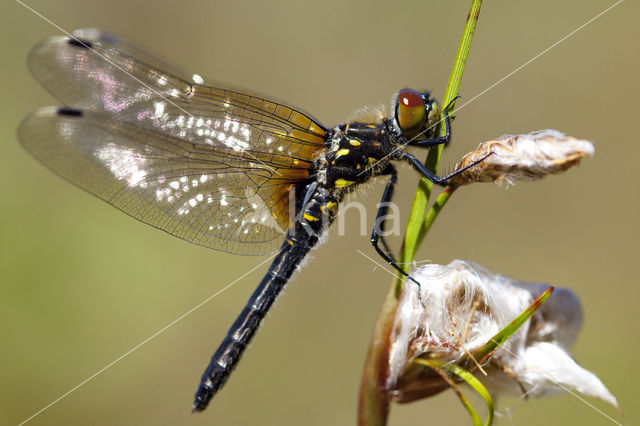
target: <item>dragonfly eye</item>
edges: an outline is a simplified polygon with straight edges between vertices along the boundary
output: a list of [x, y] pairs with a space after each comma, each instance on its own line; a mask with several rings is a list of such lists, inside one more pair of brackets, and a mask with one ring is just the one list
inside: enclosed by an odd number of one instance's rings
[[411, 89], [403, 89], [398, 94], [396, 106], [395, 118], [400, 128], [406, 137], [411, 138], [416, 136], [425, 126], [427, 119], [427, 108], [431, 104], [426, 104], [423, 95], [416, 91]]

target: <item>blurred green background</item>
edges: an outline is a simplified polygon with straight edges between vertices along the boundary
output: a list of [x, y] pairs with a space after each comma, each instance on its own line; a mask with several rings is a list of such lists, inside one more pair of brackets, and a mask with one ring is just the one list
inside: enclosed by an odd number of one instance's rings
[[[524, 280], [548, 282], [572, 288], [582, 300], [586, 321], [573, 353], [582, 366], [595, 372], [618, 398], [630, 424], [640, 419], [640, 409], [634, 398], [638, 375], [638, 218], [639, 47], [638, 2], [626, 1], [456, 113], [453, 141], [442, 162], [450, 170], [461, 155], [480, 142], [504, 134], [552, 128], [595, 142], [596, 155], [577, 168], [534, 184], [520, 184], [506, 191], [489, 184], [467, 187], [452, 198], [416, 257], [444, 264], [455, 258], [471, 259], [492, 270]], [[54, 176], [18, 147], [14, 129], [28, 111], [56, 102], [32, 79], [25, 66], [26, 54], [37, 41], [61, 32], [16, 2], [6, 1], [0, 5], [1, 72], [0, 217], [0, 424], [18, 424], [265, 259], [223, 254], [188, 244], [141, 224]], [[358, 253], [376, 256], [353, 215], [347, 236], [330, 238], [294, 278], [223, 391], [204, 414], [190, 415], [189, 409], [198, 379], [210, 356], [265, 271], [266, 264], [33, 419], [29, 424], [85, 424], [354, 425], [359, 381], [370, 332], [391, 277]], [[442, 98], [470, 1], [325, 2], [253, 1], [30, 1], [26, 3], [65, 30], [94, 26], [120, 33], [203, 75], [259, 91], [300, 106], [328, 126], [340, 123], [358, 106], [388, 102], [393, 92], [406, 86], [431, 89]], [[611, 5], [613, 0], [516, 2], [505, 0], [485, 2], [461, 91], [464, 103]], [[501, 399], [502, 424], [612, 424], [604, 416], [570, 394], [541, 400]], [[450, 391], [434, 398], [392, 408], [390, 425], [469, 424], [468, 416]], [[403, 166], [397, 201], [407, 214], [418, 176]], [[357, 198], [365, 201], [372, 217], [383, 186], [378, 182]], [[620, 421], [615, 409], [590, 398], [589, 402]]]

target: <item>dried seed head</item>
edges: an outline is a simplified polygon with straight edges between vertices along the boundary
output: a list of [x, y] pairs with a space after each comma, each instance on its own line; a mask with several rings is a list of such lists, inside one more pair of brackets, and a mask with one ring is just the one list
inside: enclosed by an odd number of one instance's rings
[[594, 148], [591, 142], [570, 137], [561, 132], [554, 130], [542, 130], [527, 134], [513, 135], [506, 135], [480, 144], [477, 149], [465, 155], [455, 169], [461, 168], [490, 154], [485, 160], [454, 177], [451, 182], [455, 186], [465, 185], [475, 182], [494, 182], [500, 186], [504, 181], [511, 185], [516, 181], [532, 181], [542, 178], [546, 175], [560, 173], [577, 164], [582, 157], [594, 155]]
[[[416, 285], [406, 284], [397, 310], [391, 339], [387, 387], [393, 399], [399, 402], [407, 402], [430, 396], [448, 388], [448, 384], [434, 371], [412, 362], [417, 357], [442, 361], [468, 367], [471, 353], [479, 349], [515, 318], [550, 286], [544, 284], [519, 282], [507, 277], [492, 274], [475, 263], [456, 260], [447, 265], [425, 265], [412, 273], [412, 277], [421, 283], [421, 301]], [[595, 375], [579, 366], [570, 356], [568, 349], [577, 336], [582, 320], [579, 301], [573, 292], [564, 288], [557, 288], [544, 305], [485, 361], [482, 367], [488, 375], [481, 380], [492, 392], [524, 394], [535, 397], [571, 390], [599, 398], [617, 406], [616, 399]]]

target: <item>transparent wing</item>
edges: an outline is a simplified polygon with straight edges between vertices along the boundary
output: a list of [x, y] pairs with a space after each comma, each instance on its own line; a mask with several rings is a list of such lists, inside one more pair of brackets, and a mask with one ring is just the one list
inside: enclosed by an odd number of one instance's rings
[[182, 139], [113, 119], [102, 113], [47, 107], [34, 112], [21, 123], [18, 134], [23, 145], [34, 156], [59, 175], [139, 220], [193, 243], [228, 252], [242, 254], [261, 254], [272, 251], [278, 246], [287, 227], [289, 185], [309, 176], [305, 169], [279, 168], [281, 175], [275, 175], [270, 171], [241, 157], [230, 157], [224, 148], [193, 144]]
[[290, 186], [308, 178], [310, 164], [317, 152], [324, 147], [325, 129], [308, 115], [280, 102], [225, 87], [204, 85], [202, 78], [161, 60], [130, 42], [96, 30], [82, 30], [75, 33], [80, 41], [65, 37], [51, 38], [36, 46], [29, 55], [28, 64], [35, 77], [69, 109], [44, 108], [27, 117], [19, 127], [19, 138], [26, 149], [48, 167], [68, 180], [140, 220], [186, 240], [215, 249], [240, 254], [261, 254], [276, 250], [288, 223], [288, 192]]
[[322, 147], [326, 133], [323, 127], [308, 115], [283, 103], [226, 87], [199, 84], [193, 80], [204, 82], [203, 78], [156, 58], [131, 42], [96, 30], [80, 30], [75, 32], [78, 38], [53, 37], [37, 45], [29, 54], [28, 65], [35, 78], [64, 105], [80, 109], [107, 113], [118, 119], [148, 128], [159, 129], [171, 135], [196, 143], [222, 146], [234, 150], [262, 150], [282, 154], [305, 161], [310, 160], [315, 152]]

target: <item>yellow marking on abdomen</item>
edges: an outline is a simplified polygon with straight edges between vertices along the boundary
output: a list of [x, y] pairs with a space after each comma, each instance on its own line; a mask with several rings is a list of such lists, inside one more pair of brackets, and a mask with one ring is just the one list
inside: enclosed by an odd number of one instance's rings
[[311, 215], [307, 213], [305, 213], [304, 212], [303, 217], [308, 221], [314, 222], [319, 220], [319, 218]]
[[370, 157], [368, 159], [368, 163], [371, 165], [377, 162], [377, 159]]
[[353, 184], [354, 182], [355, 181], [344, 180], [346, 179], [340, 178], [335, 181], [335, 187], [339, 189]]

